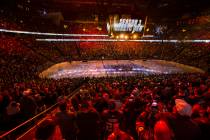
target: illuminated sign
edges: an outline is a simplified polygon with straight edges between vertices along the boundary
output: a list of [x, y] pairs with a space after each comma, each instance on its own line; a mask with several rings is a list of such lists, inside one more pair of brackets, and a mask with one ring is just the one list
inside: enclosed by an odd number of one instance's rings
[[113, 28], [114, 31], [119, 31], [130, 32], [134, 33], [135, 32], [140, 32], [142, 31], [144, 26], [142, 24], [142, 20], [132, 19], [120, 19], [120, 22], [118, 23], [114, 23]]
[[142, 20], [137, 19], [133, 19], [125, 18], [118, 19], [117, 16], [112, 17], [114, 18], [110, 18], [109, 22], [107, 24], [107, 29], [110, 33], [115, 32], [123, 32], [138, 33], [143, 31], [144, 25], [142, 25]]

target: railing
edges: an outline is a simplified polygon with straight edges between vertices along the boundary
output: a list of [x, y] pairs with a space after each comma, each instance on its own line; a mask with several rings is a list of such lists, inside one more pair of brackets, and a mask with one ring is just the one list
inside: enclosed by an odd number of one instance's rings
[[[0, 140], [10, 140], [19, 139], [19, 140], [25, 136], [26, 134], [30, 132], [36, 128], [36, 126], [39, 122], [40, 124], [40, 120], [42, 121], [46, 119], [44, 118], [47, 114], [51, 112], [57, 107], [58, 103], [57, 103], [53, 105], [42, 112], [31, 118], [14, 128], [8, 131], [0, 136]], [[68, 99], [74, 96], [76, 92], [80, 89], [81, 86], [75, 90], [68, 95], [67, 98]], [[20, 136], [22, 130], [19, 129], [24, 129], [26, 132]], [[27, 128], [22, 128], [25, 126]], [[27, 130], [29, 131], [26, 131]]]

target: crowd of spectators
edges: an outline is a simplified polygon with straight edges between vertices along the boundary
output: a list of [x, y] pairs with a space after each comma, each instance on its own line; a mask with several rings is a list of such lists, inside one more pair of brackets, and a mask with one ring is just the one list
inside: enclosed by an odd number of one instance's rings
[[56, 48], [62, 52], [63, 56], [67, 60], [86, 60], [117, 59], [157, 59], [173, 61], [194, 66], [207, 70], [210, 50], [209, 47], [210, 47], [209, 43], [152, 43], [130, 42], [65, 42], [59, 43], [61, 42], [53, 43], [46, 42], [44, 43], [37, 43], [37, 46], [41, 46], [47, 48], [45, 47], [50, 46], [55, 49]]
[[15, 83], [12, 85], [8, 85], [4, 87], [1, 87], [0, 92], [0, 132], [3, 131], [10, 129], [14, 127], [24, 121], [36, 115], [57, 102], [57, 98], [60, 96], [65, 96], [69, 94], [81, 85], [83, 81], [82, 79], [78, 80], [79, 79], [63, 79], [59, 80], [47, 79], [36, 79], [31, 81], [25, 82], [19, 82]]
[[[173, 75], [160, 75], [129, 77], [123, 77], [90, 79], [80, 90], [78, 94], [69, 100], [59, 100], [59, 106], [60, 112], [39, 126], [36, 132], [36, 139], [47, 139], [48, 136], [52, 137], [55, 130], [60, 131], [60, 135], [55, 135], [63, 138], [72, 140], [76, 139], [80, 140], [89, 139], [93, 140], [102, 139], [115, 140], [113, 139], [128, 140], [138, 139], [141, 140], [178, 140], [187, 139], [192, 140], [203, 139], [210, 140], [210, 79], [207, 75], [191, 74], [175, 74]], [[209, 66], [209, 61], [210, 47], [209, 43], [153, 43], [131, 42], [70, 42], [65, 43], [39, 42], [35, 41], [36, 36], [16, 35], [1, 33], [0, 38], [0, 130], [4, 130], [9, 129], [32, 117], [58, 101], [58, 97], [67, 95], [72, 92], [75, 88], [81, 85], [82, 79], [63, 79], [59, 80], [45, 79], [41, 79], [37, 76], [41, 69], [45, 68], [52, 64], [68, 60], [91, 60], [114, 59], [163, 59], [196, 66], [207, 70]], [[44, 21], [42, 22], [21, 17], [16, 17], [11, 13], [2, 9], [0, 12], [2, 16], [0, 19], [0, 28], [6, 29], [51, 32], [59, 30], [66, 33], [82, 33], [93, 34], [97, 33], [102, 34], [106, 33], [104, 26], [100, 27], [95, 24], [80, 24], [74, 27], [70, 24], [56, 28], [51, 24]], [[199, 33], [200, 38], [207, 38], [210, 36], [203, 31]]]
[[68, 61], [92, 60], [129, 59], [157, 59], [173, 61], [178, 62], [184, 64], [195, 66], [207, 71], [209, 66], [209, 59], [210, 49], [209, 43], [154, 43], [128, 42], [58, 42], [54, 43], [50, 42], [36, 42], [33, 36], [28, 36], [1, 34], [0, 43], [0, 56], [1, 54], [0, 62], [2, 67], [0, 71], [1, 75], [0, 74], [1, 79], [0, 82], [1, 84], [11, 82], [11, 81], [16, 82], [23, 79], [27, 80], [32, 79], [37, 77], [38, 73], [45, 69], [51, 65], [61, 62]]
[[43, 124], [40, 124], [37, 129], [36, 134], [36, 139], [43, 139], [46, 135], [50, 137], [62, 137], [65, 139], [76, 139], [80, 140], [89, 139], [95, 140], [104, 139], [112, 140], [116, 139], [123, 140], [174, 140], [172, 139], [181, 140], [187, 139], [190, 140], [195, 140], [199, 139], [206, 140], [210, 138], [210, 80], [208, 75], [194, 74], [174, 74], [170, 75], [154, 75], [148, 76], [140, 75], [135, 77], [95, 78], [89, 79], [89, 81], [81, 87], [80, 91], [72, 98], [68, 100], [60, 100], [59, 104], [60, 111], [55, 114], [51, 119], [51, 121], [47, 120], [48, 124], [44, 123], [46, 128], [50, 125], [53, 130], [48, 133], [43, 134]]
[[[140, 42], [63, 42], [58, 42], [54, 43], [50, 42], [36, 42], [34, 38], [41, 38], [38, 36], [29, 36], [16, 35], [11, 38], [10, 35], [5, 35], [5, 37], [1, 37], [1, 43], [4, 39], [4, 49], [11, 45], [24, 46], [30, 47], [36, 53], [43, 56], [48, 59], [56, 60], [56, 62], [59, 62], [67, 60], [81, 60], [116, 59], [140, 59], [144, 58], [149, 59], [160, 59], [173, 61], [194, 66], [207, 70], [209, 65], [208, 63], [209, 59], [209, 52], [210, 54], [209, 43], [154, 43], [150, 42], [146, 43]], [[0, 19], [0, 28], [7, 29], [34, 31], [49, 32], [68, 33], [91, 34], [107, 34], [106, 30], [104, 25], [99, 26], [95, 23], [78, 23], [64, 22], [62, 26], [57, 28], [55, 25], [50, 25], [50, 21], [38, 19], [28, 19], [20, 13], [13, 14], [11, 10], [2, 9], [0, 12], [2, 15]], [[206, 35], [208, 39], [208, 33], [206, 33], [204, 29], [200, 31], [202, 35]], [[196, 39], [204, 39], [201, 37], [197, 36]], [[191, 33], [197, 35], [197, 31], [196, 33]], [[30, 56], [37, 55], [37, 54], [30, 55]], [[25, 43], [23, 45], [23, 39]], [[45, 63], [46, 61], [40, 61]], [[105, 38], [110, 38], [108, 37], [102, 37]], [[66, 29], [63, 26], [65, 25]]]
[[31, 49], [30, 50], [31, 45], [31, 41], [26, 39], [21, 39], [17, 37], [7, 36], [1, 35], [0, 42], [0, 57], [1, 55], [0, 62], [1, 66], [0, 73], [0, 85], [3, 85], [20, 81], [30, 80], [37, 77], [37, 73], [38, 73], [40, 67], [49, 64], [50, 61], [45, 57], [39, 56], [41, 55], [37, 53]]
[[131, 42], [72, 42], [52, 43], [46, 42], [44, 43], [37, 43], [37, 46], [48, 47], [46, 46], [51, 46], [55, 49], [56, 48], [60, 50], [63, 54], [64, 58], [67, 60], [100, 60], [104, 59], [105, 60], [113, 60], [120, 59], [124, 60], [131, 59], [158, 59], [172, 61], [201, 68], [207, 70], [209, 66], [210, 52], [210, 43], [153, 43]]

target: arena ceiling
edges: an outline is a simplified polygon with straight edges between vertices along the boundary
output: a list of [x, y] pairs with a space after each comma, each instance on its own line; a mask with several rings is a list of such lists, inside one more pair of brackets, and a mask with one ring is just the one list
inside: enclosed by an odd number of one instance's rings
[[31, 8], [29, 9], [45, 9], [48, 11], [61, 11], [65, 18], [70, 19], [76, 16], [85, 16], [93, 14], [97, 14], [105, 17], [110, 14], [130, 14], [136, 16], [149, 16], [157, 19], [160, 18], [167, 18], [171, 19], [175, 18], [179, 18], [184, 15], [188, 14], [193, 15], [199, 15], [203, 11], [210, 8], [209, 0], [2, 0], [2, 2], [12, 5], [16, 6], [22, 4], [20, 5], [26, 6]]

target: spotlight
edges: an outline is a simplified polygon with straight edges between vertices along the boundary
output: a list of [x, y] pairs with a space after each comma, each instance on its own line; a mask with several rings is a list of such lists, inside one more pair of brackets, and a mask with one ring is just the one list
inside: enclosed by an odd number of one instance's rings
[[124, 35], [126, 36], [123, 38], [128, 39], [128, 35]]
[[116, 39], [119, 39], [119, 36], [116, 36]]
[[137, 39], [138, 37], [135, 33], [133, 36], [133, 39]]
[[121, 34], [120, 37], [122, 39], [124, 39], [124, 34]]

